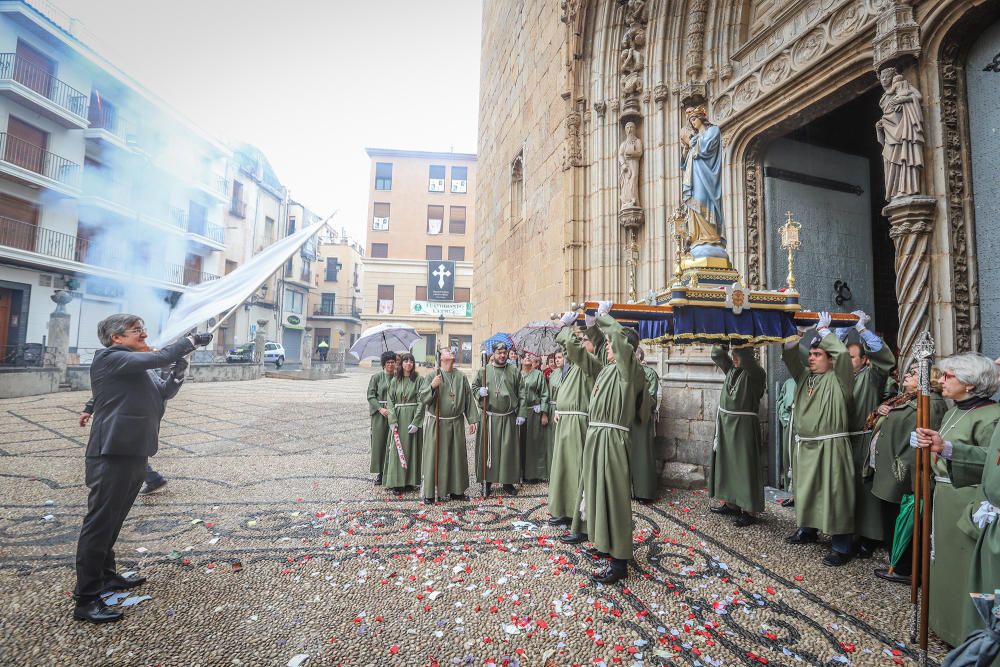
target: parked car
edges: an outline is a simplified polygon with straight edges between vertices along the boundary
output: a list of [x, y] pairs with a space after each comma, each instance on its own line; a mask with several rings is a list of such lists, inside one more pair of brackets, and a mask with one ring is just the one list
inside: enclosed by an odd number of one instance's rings
[[[252, 362], [254, 357], [255, 343], [251, 342], [239, 346], [228, 351], [226, 358], [227, 363], [248, 363]], [[264, 352], [264, 363], [274, 363], [278, 369], [284, 364], [285, 358], [285, 351], [282, 345], [269, 341], [265, 343]]]

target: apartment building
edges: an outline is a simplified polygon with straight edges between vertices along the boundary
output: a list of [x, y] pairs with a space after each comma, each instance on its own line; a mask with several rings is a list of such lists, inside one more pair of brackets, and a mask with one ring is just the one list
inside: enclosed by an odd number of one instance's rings
[[[325, 340], [332, 350], [339, 350], [342, 343], [346, 351], [356, 341], [362, 330], [364, 249], [362, 245], [348, 236], [345, 229], [339, 232], [330, 230], [318, 239], [316, 260], [313, 264], [315, 288], [310, 295], [308, 324], [314, 328], [314, 346]], [[348, 355], [348, 363], [354, 359]]]
[[371, 160], [367, 237], [364, 276], [362, 320], [365, 328], [386, 322], [404, 323], [413, 326], [425, 339], [411, 350], [419, 361], [433, 362], [438, 341], [445, 342], [459, 348], [458, 363], [472, 364], [473, 354], [471, 289], [473, 278], [472, 252], [475, 222], [474, 216], [476, 154], [368, 148], [367, 153]]
[[95, 324], [112, 313], [126, 311], [141, 315], [154, 335], [187, 285], [212, 280], [225, 271], [226, 230], [223, 223], [224, 207], [229, 201], [225, 170], [230, 150], [195, 126], [86, 45], [78, 23], [47, 2], [0, 2], [0, 347], [3, 363], [17, 363], [29, 344], [43, 344], [54, 291], [67, 290], [74, 298], [66, 307], [71, 316], [70, 356], [85, 362], [99, 345]]

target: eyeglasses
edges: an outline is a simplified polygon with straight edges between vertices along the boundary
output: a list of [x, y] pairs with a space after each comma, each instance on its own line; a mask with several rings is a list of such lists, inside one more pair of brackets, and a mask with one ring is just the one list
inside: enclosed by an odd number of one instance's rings
[[147, 333], [147, 329], [144, 327], [137, 327], [128, 329], [123, 332], [126, 334], [141, 335]]
[[944, 371], [941, 375], [941, 379], [942, 381], [946, 380], [950, 378], [957, 378], [957, 376], [953, 373], [949, 371]]

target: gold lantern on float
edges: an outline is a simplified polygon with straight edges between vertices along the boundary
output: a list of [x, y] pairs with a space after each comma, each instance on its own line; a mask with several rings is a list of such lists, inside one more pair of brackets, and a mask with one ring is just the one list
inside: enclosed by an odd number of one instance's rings
[[787, 219], [784, 225], [779, 228], [781, 248], [788, 252], [788, 273], [786, 277], [787, 286], [789, 290], [794, 290], [795, 285], [794, 266], [794, 252], [801, 247], [801, 224], [792, 218], [792, 212], [786, 212]]

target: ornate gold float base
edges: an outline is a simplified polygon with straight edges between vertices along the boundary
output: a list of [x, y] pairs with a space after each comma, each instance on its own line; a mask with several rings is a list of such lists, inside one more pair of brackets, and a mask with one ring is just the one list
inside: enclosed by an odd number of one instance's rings
[[687, 256], [681, 261], [681, 284], [694, 288], [704, 285], [731, 285], [735, 283], [743, 284], [741, 276], [728, 259], [711, 257], [697, 259]]

